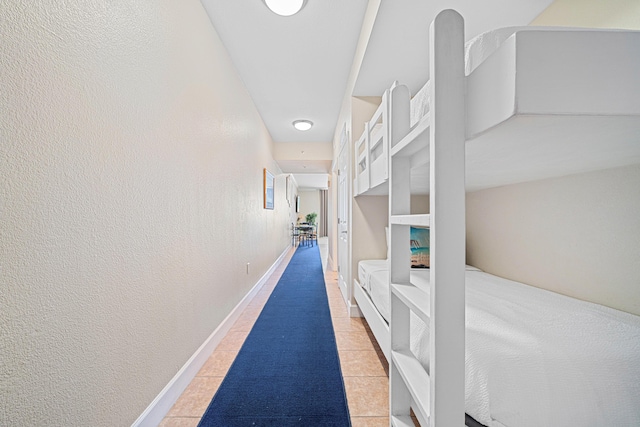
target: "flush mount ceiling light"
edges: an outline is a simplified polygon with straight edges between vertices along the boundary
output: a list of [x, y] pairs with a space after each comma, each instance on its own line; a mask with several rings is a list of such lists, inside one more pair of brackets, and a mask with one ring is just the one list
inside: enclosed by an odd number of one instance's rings
[[297, 13], [303, 8], [306, 3], [306, 0], [264, 0], [265, 3], [270, 10], [275, 13], [282, 16], [289, 16], [293, 15]]
[[314, 123], [309, 120], [297, 120], [293, 122], [293, 125], [297, 130], [304, 131], [310, 130]]

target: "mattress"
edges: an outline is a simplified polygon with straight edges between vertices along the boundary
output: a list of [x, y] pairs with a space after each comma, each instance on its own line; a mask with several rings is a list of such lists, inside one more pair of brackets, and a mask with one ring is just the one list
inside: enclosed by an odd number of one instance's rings
[[[570, 28], [548, 27], [509, 27], [497, 29], [483, 33], [473, 38], [465, 43], [465, 75], [469, 75], [510, 37], [517, 32], [522, 31], [548, 31], [561, 29], [564, 30], [571, 30]], [[410, 106], [410, 126], [414, 127], [430, 110], [431, 81], [428, 80], [425, 85], [420, 88], [411, 99]]]
[[[376, 307], [382, 316], [388, 323], [390, 318], [390, 307], [389, 278], [388, 269], [385, 265], [384, 269], [379, 268], [374, 271], [371, 271], [368, 277], [368, 289], [365, 288], [369, 294], [373, 303]], [[429, 280], [429, 269], [415, 269], [411, 271], [410, 279], [413, 284], [419, 287], [428, 288]]]
[[388, 260], [383, 260], [377, 259], [375, 260], [363, 260], [358, 263], [358, 277], [360, 285], [366, 290], [364, 291], [370, 292], [370, 287], [371, 275], [381, 271], [384, 272], [388, 270]]
[[482, 399], [468, 400], [467, 413], [488, 426], [599, 426], [608, 425], [625, 426], [640, 425], [640, 317], [598, 305], [571, 298], [480, 272], [467, 273], [467, 318], [466, 395], [486, 396]]
[[469, 75], [483, 62], [492, 54], [510, 37], [516, 33], [521, 32], [525, 32], [564, 31], [584, 31], [584, 28], [572, 27], [552, 27], [530, 26], [517, 26], [515, 27], [508, 27], [492, 30], [478, 35], [465, 43], [465, 75]]
[[[389, 285], [388, 260], [381, 260], [363, 260], [358, 262], [358, 279], [361, 286], [369, 295], [374, 305], [381, 315], [388, 323], [390, 318], [390, 302]], [[410, 282], [427, 293], [429, 286], [429, 269], [424, 269], [416, 268], [410, 270]], [[467, 271], [481, 271], [471, 266], [466, 266]], [[421, 322], [417, 315], [415, 319]]]
[[[466, 275], [466, 341], [465, 410], [472, 418], [489, 427], [578, 426], [635, 426], [640, 424], [640, 317], [602, 306], [571, 298], [478, 271], [467, 270]], [[412, 314], [410, 332], [411, 350], [428, 371], [429, 367], [429, 326]], [[370, 297], [384, 317], [389, 319], [388, 273], [377, 269], [369, 275]], [[429, 293], [429, 270], [411, 271], [411, 281]]]

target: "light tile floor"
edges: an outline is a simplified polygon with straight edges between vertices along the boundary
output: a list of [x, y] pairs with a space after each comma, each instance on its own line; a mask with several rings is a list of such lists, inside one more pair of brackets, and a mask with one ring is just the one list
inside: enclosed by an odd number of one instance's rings
[[[337, 273], [326, 270], [327, 248], [326, 238], [320, 238], [319, 243], [325, 274], [325, 281], [350, 414], [353, 427], [385, 427], [389, 426], [388, 411], [388, 364], [364, 319], [349, 317], [337, 283]], [[199, 372], [160, 424], [161, 427], [195, 427], [198, 423], [259, 314], [287, 265], [294, 252], [293, 248], [282, 263], [248, 306]]]

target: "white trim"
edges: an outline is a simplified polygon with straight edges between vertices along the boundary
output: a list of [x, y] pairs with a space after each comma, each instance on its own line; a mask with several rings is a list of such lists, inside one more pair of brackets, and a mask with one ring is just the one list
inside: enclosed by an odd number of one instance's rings
[[353, 287], [354, 291], [354, 297], [358, 305], [360, 311], [362, 312], [365, 319], [378, 343], [388, 361], [390, 357], [390, 333], [389, 326], [378, 310], [368, 294], [362, 287], [362, 286], [355, 278]]
[[328, 256], [327, 263], [328, 261], [328, 265], [327, 270], [337, 272], [337, 264], [334, 259], [333, 256]]
[[362, 311], [360, 310], [358, 305], [351, 302], [351, 301], [347, 301], [347, 308], [349, 316], [350, 317], [364, 317]]
[[132, 425], [130, 427], [157, 427], [180, 396], [193, 379], [244, 310], [280, 264], [290, 250], [288, 246], [274, 263], [247, 294], [196, 351], [170, 381]]

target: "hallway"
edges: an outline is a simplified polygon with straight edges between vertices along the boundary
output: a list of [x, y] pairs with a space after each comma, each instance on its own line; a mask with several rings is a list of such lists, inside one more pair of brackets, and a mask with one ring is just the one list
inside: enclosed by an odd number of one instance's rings
[[[336, 272], [326, 270], [328, 242], [326, 238], [320, 238], [319, 242], [327, 292], [345, 386], [351, 419], [353, 427], [388, 427], [388, 365], [379, 347], [373, 338], [366, 322], [361, 318], [349, 318], [337, 282]], [[232, 328], [169, 412], [160, 425], [162, 427], [195, 427], [203, 414], [275, 286], [294, 252], [295, 248], [291, 248], [286, 258], [243, 312]]]

